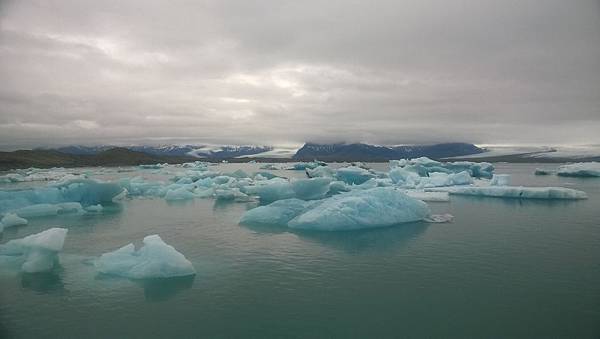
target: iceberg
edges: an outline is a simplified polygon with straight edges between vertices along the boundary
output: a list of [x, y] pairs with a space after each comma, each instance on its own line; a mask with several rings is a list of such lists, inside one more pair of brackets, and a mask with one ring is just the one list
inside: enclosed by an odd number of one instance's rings
[[157, 235], [148, 235], [143, 240], [143, 245], [140, 249], [136, 251], [135, 246], [131, 243], [112, 252], [103, 254], [95, 260], [94, 265], [97, 270], [101, 273], [125, 277], [133, 279], [164, 278], [194, 275], [196, 273], [192, 263], [173, 247], [167, 244]]
[[297, 179], [291, 181], [292, 190], [294, 191], [295, 197], [304, 200], [311, 200], [320, 199], [324, 198], [329, 191], [330, 187], [331, 179], [329, 178], [314, 178], [310, 179]]
[[103, 206], [100, 204], [96, 204], [98, 205], [92, 205], [85, 208], [85, 211], [89, 213], [101, 213], [103, 210]]
[[534, 175], [549, 175], [553, 173], [552, 171], [538, 168], [536, 168], [534, 172]]
[[565, 165], [559, 167], [557, 173], [558, 176], [573, 177], [600, 177], [600, 162], [586, 162], [584, 163], [577, 163]]
[[447, 192], [432, 192], [416, 191], [410, 190], [405, 192], [408, 196], [413, 198], [427, 202], [446, 202], [450, 201], [449, 193]]
[[309, 178], [323, 177], [332, 178], [335, 176], [335, 171], [329, 167], [327, 166], [320, 166], [313, 169], [309, 169], [309, 168], [306, 169], [306, 173]]
[[257, 195], [262, 202], [272, 202], [278, 200], [287, 199], [295, 197], [295, 193], [292, 187], [291, 183], [284, 179], [280, 178], [273, 178], [275, 179], [266, 180], [257, 182], [257, 185], [245, 187], [245, 193], [249, 195]]
[[6, 213], [8, 214], [4, 215], [0, 222], [0, 230], [1, 232], [3, 228], [5, 228], [16, 226], [25, 225], [29, 222], [27, 220], [21, 217], [14, 213]]
[[310, 207], [315, 205], [319, 201], [306, 201], [294, 198], [289, 199], [279, 200], [267, 205], [254, 208], [245, 212], [241, 218], [240, 224], [260, 226], [287, 226], [288, 222], [306, 210]]
[[440, 188], [428, 189], [428, 191], [436, 191], [443, 190], [456, 195], [466, 195], [490, 197], [505, 198], [532, 199], [559, 199], [572, 200], [587, 199], [587, 195], [585, 192], [567, 188], [555, 187], [533, 187], [511, 186], [487, 186], [483, 187], [453, 187], [444, 189]]
[[33, 205], [27, 206], [16, 210], [15, 212], [18, 216], [26, 218], [50, 216], [57, 215], [60, 209], [59, 205], [53, 204], [35, 204]]
[[195, 195], [185, 187], [178, 187], [180, 188], [169, 189], [166, 194], [165, 196], [165, 200], [170, 201], [185, 200], [192, 199], [196, 196]]
[[316, 168], [320, 166], [324, 166], [327, 164], [326, 163], [315, 161], [313, 162], [305, 162], [297, 163], [292, 166], [291, 170], [301, 170], [312, 169]]
[[62, 228], [52, 228], [45, 231], [25, 237], [20, 239], [12, 240], [0, 246], [0, 256], [12, 257], [23, 262], [21, 268], [24, 271], [29, 273], [50, 271], [58, 262], [58, 253], [62, 250], [68, 229]]
[[348, 184], [354, 184], [358, 185], [363, 183], [370, 179], [375, 178], [375, 175], [370, 172], [370, 171], [360, 167], [354, 166], [350, 166], [348, 167], [341, 168], [336, 171], [336, 176], [337, 180], [343, 181]]
[[389, 187], [380, 187], [367, 190], [358, 190], [340, 194], [324, 200], [320, 203], [294, 218], [288, 224], [289, 228], [302, 229], [310, 229], [328, 231], [337, 231], [358, 229], [391, 226], [396, 224], [423, 220], [431, 214], [427, 204], [422, 201], [415, 199], [396, 189]]

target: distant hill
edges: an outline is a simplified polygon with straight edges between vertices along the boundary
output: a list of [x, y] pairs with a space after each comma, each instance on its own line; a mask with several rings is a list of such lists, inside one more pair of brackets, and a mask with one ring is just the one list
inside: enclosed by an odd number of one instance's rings
[[165, 156], [151, 155], [141, 152], [134, 151], [124, 148], [112, 148], [93, 154], [70, 154], [61, 152], [54, 150], [22, 150], [11, 152], [0, 152], [0, 170], [35, 167], [41, 168], [56, 167], [109, 166], [131, 166], [144, 164], [167, 163], [180, 163], [193, 161], [198, 159], [187, 156]]
[[359, 143], [349, 144], [326, 144], [306, 143], [303, 147], [298, 150], [292, 159], [306, 161], [316, 159], [326, 161], [385, 161], [393, 159], [406, 159], [422, 157], [423, 156], [435, 159], [458, 156], [470, 155], [484, 152], [484, 150], [472, 144], [466, 143], [446, 143], [430, 145], [398, 146], [382, 146]]
[[[122, 148], [155, 156], [182, 156], [209, 159], [225, 159], [253, 155], [266, 152], [273, 150], [271, 146], [258, 146], [248, 145], [244, 146], [230, 145], [164, 145], [162, 146], [124, 146]], [[53, 150], [63, 153], [77, 155], [93, 155], [116, 147], [103, 145], [99, 146], [82, 146], [76, 145], [57, 148]]]

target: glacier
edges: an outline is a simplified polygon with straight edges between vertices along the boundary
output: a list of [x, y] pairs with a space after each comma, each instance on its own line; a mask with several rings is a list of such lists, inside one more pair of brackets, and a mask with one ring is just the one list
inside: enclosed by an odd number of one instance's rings
[[112, 252], [104, 253], [94, 261], [95, 268], [101, 273], [120, 276], [132, 279], [165, 278], [194, 275], [196, 272], [191, 262], [182, 254], [173, 247], [165, 243], [157, 234], [146, 236], [143, 240], [143, 245], [140, 249], [136, 250], [134, 245], [131, 243], [120, 248]]
[[62, 250], [68, 229], [62, 228], [51, 228], [42, 232], [24, 237], [24, 238], [12, 240], [0, 246], [0, 258], [5, 259], [12, 259], [21, 264], [22, 271], [30, 273], [51, 271], [58, 263], [58, 253]]

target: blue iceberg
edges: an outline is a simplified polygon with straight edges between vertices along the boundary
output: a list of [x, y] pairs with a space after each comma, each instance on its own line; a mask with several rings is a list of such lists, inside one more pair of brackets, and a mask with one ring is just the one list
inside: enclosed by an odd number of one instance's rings
[[62, 228], [51, 228], [40, 233], [34, 234], [20, 239], [12, 240], [0, 246], [0, 256], [4, 259], [12, 259], [21, 264], [22, 271], [30, 273], [39, 272], [44, 272], [52, 270], [58, 262], [58, 253], [62, 250], [68, 229]]

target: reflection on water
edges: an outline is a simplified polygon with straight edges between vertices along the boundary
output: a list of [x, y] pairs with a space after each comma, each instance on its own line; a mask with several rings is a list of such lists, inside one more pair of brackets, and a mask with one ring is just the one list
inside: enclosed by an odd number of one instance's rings
[[41, 294], [63, 294], [68, 292], [65, 288], [64, 284], [60, 275], [60, 270], [56, 270], [52, 272], [28, 273], [23, 273], [21, 279], [21, 286], [26, 289], [28, 289]]
[[191, 288], [195, 278], [195, 274], [190, 276], [166, 278], [146, 279], [137, 281], [144, 289], [145, 300], [155, 302], [164, 301], [170, 299], [181, 291]]

